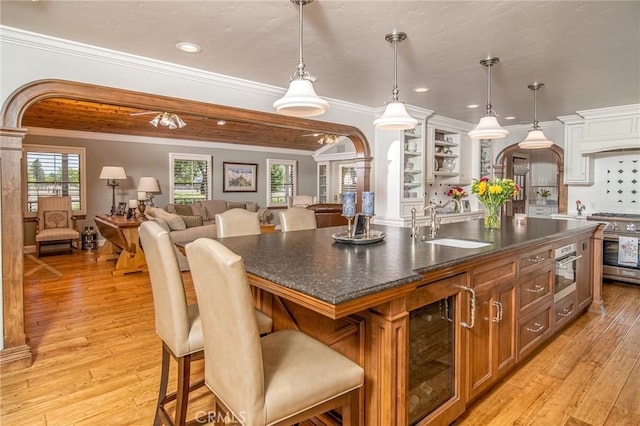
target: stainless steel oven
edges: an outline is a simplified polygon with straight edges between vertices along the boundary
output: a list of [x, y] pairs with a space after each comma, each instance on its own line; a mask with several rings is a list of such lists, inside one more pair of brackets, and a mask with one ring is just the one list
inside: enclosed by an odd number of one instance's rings
[[640, 215], [636, 214], [598, 213], [586, 218], [588, 220], [599, 221], [607, 224], [603, 232], [603, 278], [636, 284], [640, 284]]
[[559, 301], [571, 293], [576, 290], [576, 278], [577, 262], [575, 262], [583, 256], [581, 255], [577, 255], [577, 247], [576, 242], [568, 245], [560, 247], [555, 250], [555, 268], [554, 291], [554, 301]]

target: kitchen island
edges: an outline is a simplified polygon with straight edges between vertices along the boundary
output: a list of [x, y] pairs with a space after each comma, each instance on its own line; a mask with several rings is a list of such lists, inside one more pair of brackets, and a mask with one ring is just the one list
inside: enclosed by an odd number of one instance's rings
[[[462, 248], [446, 246], [411, 238], [409, 228], [373, 227], [387, 234], [383, 241], [368, 246], [335, 243], [331, 235], [344, 228], [323, 228], [314, 230], [220, 239], [222, 243], [243, 257], [251, 284], [255, 287], [256, 304], [274, 318], [274, 329], [295, 328], [314, 336], [365, 367], [365, 384], [360, 401], [363, 423], [387, 425], [424, 424], [448, 424], [462, 413], [465, 407], [565, 324], [593, 304], [600, 310], [599, 224], [530, 218], [524, 226], [505, 219], [501, 230], [484, 230], [482, 220], [442, 225], [437, 238], [445, 237], [490, 243], [480, 248]], [[576, 247], [573, 290], [553, 298], [557, 271], [554, 249], [572, 242]]]

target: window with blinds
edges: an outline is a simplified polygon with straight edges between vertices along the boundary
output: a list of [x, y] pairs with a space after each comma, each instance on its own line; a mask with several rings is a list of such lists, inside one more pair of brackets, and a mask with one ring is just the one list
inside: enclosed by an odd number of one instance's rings
[[211, 199], [212, 197], [212, 182], [211, 180], [212, 160], [211, 156], [203, 155], [170, 153], [170, 203], [181, 204], [188, 204]]
[[340, 165], [341, 184], [340, 190], [341, 193], [350, 192], [357, 192], [357, 178], [356, 171], [355, 167], [351, 166], [344, 165]]
[[86, 194], [85, 184], [86, 180], [85, 171], [85, 148], [24, 144], [23, 149], [23, 194], [24, 210], [27, 216], [36, 216], [38, 209], [38, 197], [47, 196], [70, 196], [72, 203], [72, 208], [75, 214], [82, 215], [86, 214], [86, 208], [85, 204]]
[[294, 160], [283, 160], [267, 159], [267, 207], [287, 206], [288, 197], [292, 196], [297, 194], [297, 162]]

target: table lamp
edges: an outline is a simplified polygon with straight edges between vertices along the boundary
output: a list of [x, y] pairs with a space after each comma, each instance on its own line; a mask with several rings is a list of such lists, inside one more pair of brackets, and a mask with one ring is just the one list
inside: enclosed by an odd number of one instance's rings
[[111, 210], [109, 215], [111, 216], [115, 215], [116, 210], [115, 203], [115, 187], [119, 185], [118, 180], [122, 180], [127, 179], [126, 173], [123, 167], [115, 166], [103, 166], [99, 178], [102, 179], [106, 179], [107, 183], [106, 184], [112, 188], [112, 203]]
[[154, 207], [153, 200], [153, 194], [151, 193], [156, 193], [160, 192], [159, 184], [155, 177], [140, 177], [137, 188], [137, 192], [146, 192], [146, 197], [150, 206]]

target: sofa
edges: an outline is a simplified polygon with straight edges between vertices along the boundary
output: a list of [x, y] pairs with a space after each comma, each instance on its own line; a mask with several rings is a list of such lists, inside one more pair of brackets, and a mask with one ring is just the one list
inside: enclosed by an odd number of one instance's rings
[[[216, 238], [215, 215], [223, 212], [232, 208], [244, 208], [253, 212], [259, 212], [260, 221], [264, 224], [268, 224], [274, 215], [267, 209], [260, 209], [256, 203], [251, 201], [241, 202], [232, 202], [224, 200], [207, 200], [199, 203], [181, 205], [177, 204], [169, 204], [165, 209], [154, 207], [146, 207], [144, 214], [147, 219], [156, 221], [169, 232], [172, 242], [185, 244], [202, 237]], [[175, 250], [181, 271], [189, 270], [187, 259], [176, 247]]]

